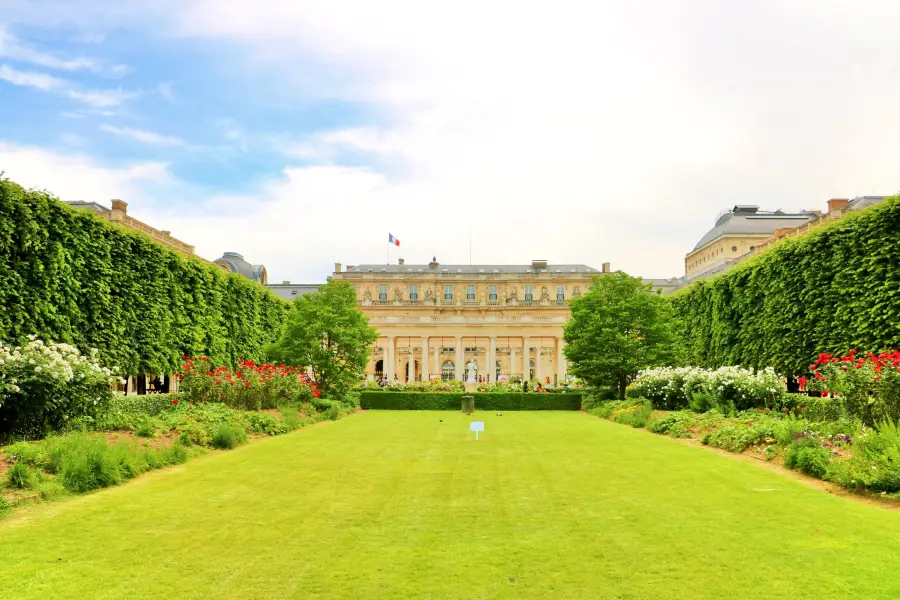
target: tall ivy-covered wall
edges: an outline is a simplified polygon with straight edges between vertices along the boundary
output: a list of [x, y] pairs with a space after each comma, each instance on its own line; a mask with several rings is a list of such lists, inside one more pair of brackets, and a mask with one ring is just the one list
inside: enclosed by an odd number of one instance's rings
[[757, 368], [772, 366], [783, 374], [800, 374], [806, 371], [811, 360], [820, 352], [840, 354], [852, 349], [875, 351], [900, 348], [900, 200], [900, 195], [812, 231], [809, 235], [781, 241], [768, 252], [745, 262], [718, 277], [700, 281], [673, 295], [672, 299], [679, 319], [686, 358], [689, 363], [711, 367], [736, 364]]
[[289, 305], [264, 287], [195, 258], [187, 258], [154, 242], [141, 234], [117, 227], [87, 212], [70, 208], [46, 192], [27, 191], [13, 182], [0, 178], [0, 341], [18, 342], [33, 333], [44, 339], [73, 344], [83, 350], [97, 348], [106, 364], [119, 366], [126, 374], [172, 373], [179, 367], [181, 354], [209, 356], [217, 364], [233, 364], [239, 359], [263, 359], [264, 346], [278, 335]]

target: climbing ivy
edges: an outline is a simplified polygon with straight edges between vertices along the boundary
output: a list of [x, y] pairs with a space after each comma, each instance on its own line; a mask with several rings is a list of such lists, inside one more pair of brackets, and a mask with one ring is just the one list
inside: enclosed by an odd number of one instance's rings
[[0, 176], [0, 341], [19, 343], [30, 333], [43, 339], [69, 343], [83, 350], [97, 348], [104, 363], [119, 366], [127, 374], [173, 373], [179, 368], [181, 355], [206, 355], [216, 364], [235, 365], [238, 359], [262, 360], [265, 346], [277, 337], [289, 305], [260, 285], [194, 257], [189, 258], [156, 243], [141, 233], [115, 226], [92, 214], [69, 207], [47, 192], [28, 190]]
[[900, 196], [895, 196], [875, 206], [814, 229], [807, 235], [781, 241], [768, 252], [747, 260], [722, 275], [697, 282], [672, 296], [687, 360], [691, 364], [710, 367], [740, 365], [756, 368], [771, 366], [783, 374], [802, 374], [820, 352], [842, 354], [851, 349], [874, 351], [900, 348]]

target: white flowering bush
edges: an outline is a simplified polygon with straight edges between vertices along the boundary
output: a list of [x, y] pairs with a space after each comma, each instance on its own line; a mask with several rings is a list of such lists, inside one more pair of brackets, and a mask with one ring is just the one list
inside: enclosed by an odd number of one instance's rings
[[726, 366], [713, 370], [696, 367], [666, 367], [647, 369], [640, 372], [632, 385], [635, 394], [653, 402], [655, 409], [674, 410], [690, 406], [700, 410], [718, 407], [724, 410], [744, 410], [750, 408], [771, 405], [784, 389], [778, 376], [771, 367], [757, 371], [735, 366]]
[[15, 435], [37, 436], [63, 428], [68, 420], [76, 417], [93, 416], [106, 407], [112, 396], [112, 387], [118, 378], [115, 371], [99, 364], [96, 350], [85, 356], [76, 348], [67, 344], [46, 343], [30, 335], [29, 342], [23, 346], [8, 347], [0, 342], [0, 437]]

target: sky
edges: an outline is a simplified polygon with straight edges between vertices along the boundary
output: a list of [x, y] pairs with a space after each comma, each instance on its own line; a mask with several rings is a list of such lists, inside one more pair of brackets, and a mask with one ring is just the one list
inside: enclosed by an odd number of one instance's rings
[[827, 199], [900, 192], [900, 4], [894, 0], [758, 0], [752, 3], [711, 0], [560, 0], [550, 3], [474, 0], [298, 0], [0, 0], [0, 171], [24, 186], [49, 190], [63, 200], [127, 201], [132, 215], [195, 246], [198, 254], [212, 260], [226, 251], [240, 252], [250, 263], [266, 265], [270, 281], [321, 282], [335, 264], [385, 263], [389, 232], [402, 241], [391, 261], [456, 263], [523, 264], [534, 259], [612, 267], [646, 277], [682, 276], [685, 256], [723, 210], [737, 204], [755, 204], [766, 210], [826, 209]]

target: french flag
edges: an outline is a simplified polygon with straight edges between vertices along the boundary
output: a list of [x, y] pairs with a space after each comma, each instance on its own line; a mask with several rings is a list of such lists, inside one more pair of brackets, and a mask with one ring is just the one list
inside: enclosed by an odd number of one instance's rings
[[399, 247], [400, 245], [400, 241], [391, 234], [389, 232], [389, 243]]

